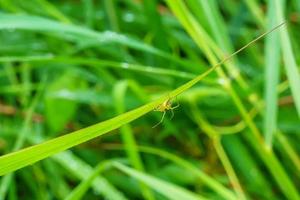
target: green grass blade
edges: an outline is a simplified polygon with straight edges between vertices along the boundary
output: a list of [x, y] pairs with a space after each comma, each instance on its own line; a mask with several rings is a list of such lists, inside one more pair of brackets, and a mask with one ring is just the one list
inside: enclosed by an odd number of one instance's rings
[[146, 184], [154, 190], [167, 197], [168, 199], [173, 200], [184, 200], [182, 199], [194, 200], [207, 199], [182, 188], [175, 185], [159, 179], [149, 175], [147, 175], [141, 172], [137, 171], [122, 164], [117, 162], [116, 162], [112, 165], [121, 171], [141, 181]]
[[254, 139], [252, 135], [248, 134], [243, 135], [248, 138], [249, 138], [248, 142], [250, 142], [257, 152], [257, 153], [262, 159], [265, 164], [269, 169], [277, 183], [280, 188], [286, 197], [286, 198], [290, 200], [299, 199], [300, 197], [298, 193], [298, 191], [296, 187], [290, 179], [278, 158], [276, 157], [274, 152], [270, 149], [265, 148], [265, 146], [261, 145]]
[[205, 184], [213, 190], [215, 191], [221, 196], [225, 199], [232, 200], [238, 199], [236, 198], [233, 192], [226, 188], [218, 182], [202, 171], [200, 169], [184, 159], [169, 152], [159, 149], [151, 147], [145, 146], [138, 146], [139, 150], [143, 152], [153, 154], [169, 160], [184, 168], [188, 170], [201, 180]]
[[107, 161], [101, 162], [101, 163], [97, 165], [93, 171], [73, 190], [72, 191], [65, 199], [66, 200], [78, 200], [82, 199], [84, 195], [91, 186], [93, 182], [101, 172], [105, 170], [112, 162], [116, 162], [114, 161], [109, 160]]
[[202, 115], [202, 114], [197, 106], [196, 102], [192, 102], [190, 106], [191, 110], [192, 117], [197, 125], [210, 137], [214, 145], [214, 147], [220, 160], [221, 161], [235, 191], [239, 198], [244, 200], [246, 199], [246, 195], [242, 187], [235, 171], [221, 143], [221, 138], [218, 132], [216, 132], [213, 128]]
[[47, 13], [48, 13], [48, 15], [52, 16], [60, 21], [64, 23], [71, 24], [71, 20], [61, 12], [51, 3], [46, 0], [37, 0], [38, 4], [40, 4], [43, 10]]
[[[182, 85], [176, 89], [172, 91], [167, 95], [145, 105], [133, 110], [113, 118], [88, 127], [68, 134], [45, 142], [16, 152], [5, 155], [0, 157], [0, 176], [13, 171], [34, 163], [50, 156], [61, 151], [62, 151], [89, 140], [102, 135], [134, 120], [144, 115], [152, 110], [164, 102], [168, 99], [173, 98], [190, 88], [201, 80], [216, 69], [222, 65], [222, 64], [265, 35], [275, 30], [274, 28], [253, 40], [244, 46], [234, 53], [227, 57], [219, 63], [209, 69], [192, 80]], [[275, 27], [278, 28], [279, 26]]]
[[297, 155], [297, 153], [284, 134], [280, 132], [279, 131], [276, 135], [275, 134], [276, 138], [280, 143], [282, 147], [285, 151], [286, 153], [293, 163], [295, 167], [298, 171], [299, 175], [300, 173], [300, 158], [298, 153]]
[[[93, 168], [82, 160], [74, 155], [71, 151], [67, 151], [56, 155], [51, 158], [53, 160], [59, 164], [69, 172], [67, 173], [73, 174], [77, 179], [82, 180], [86, 180], [87, 176], [92, 175], [93, 171]], [[99, 175], [93, 179], [92, 184], [92, 188], [98, 193], [102, 195], [105, 199], [112, 200], [127, 200], [127, 198], [104, 178], [98, 174]]]
[[[126, 70], [144, 73], [157, 75], [170, 76], [187, 79], [191, 79], [196, 77], [196, 75], [192, 73], [176, 70], [157, 67], [151, 66], [147, 66], [143, 65], [124, 62], [119, 62], [107, 60], [90, 58], [76, 57], [56, 57], [50, 54], [45, 55], [27, 56], [10, 56], [0, 57], [0, 62], [28, 62], [57, 63], [61, 63], [76, 64], [85, 65], [93, 67], [114, 68], [121, 70]], [[39, 67], [39, 65], [35, 65], [34, 67]]]
[[115, 43], [128, 46], [135, 49], [142, 51], [148, 52], [171, 60], [185, 66], [188, 64], [183, 60], [149, 45], [125, 35], [111, 31], [99, 32], [86, 28], [80, 26], [68, 24], [64, 24], [53, 20], [36, 16], [24, 15], [15, 15], [0, 13], [0, 30], [25, 30], [46, 33], [54, 33], [56, 37], [61, 37], [65, 40], [74, 40], [79, 43], [85, 40], [90, 41], [92, 40], [93, 44], [97, 44], [101, 45], [108, 43]]
[[93, 20], [95, 12], [95, 9], [93, 5], [93, 1], [91, 0], [83, 0], [83, 4], [85, 13], [85, 23], [87, 27], [92, 28], [93, 28], [94, 24], [94, 20]]
[[132, 121], [144, 115], [155, 108], [169, 98], [173, 98], [184, 91], [191, 87], [210, 73], [216, 68], [216, 66], [211, 68], [204, 73], [171, 92], [169, 95], [161, 97], [155, 101], [149, 103], [136, 109], [123, 114], [116, 117], [80, 130], [73, 132], [68, 134], [45, 142], [10, 154], [6, 155], [0, 157], [0, 176], [10, 172], [21, 168], [34, 163], [50, 156], [61, 151], [62, 151], [89, 140], [102, 135]]
[[[260, 188], [265, 192], [261, 195], [260, 191], [252, 191], [261, 196], [257, 198], [270, 199], [274, 199], [275, 197], [273, 194], [273, 189], [271, 186], [269, 179], [265, 177], [264, 172], [260, 168], [257, 163], [253, 154], [254, 153], [250, 151], [244, 146], [243, 140], [235, 135], [227, 135], [222, 137], [222, 143], [226, 151], [230, 157], [231, 161], [235, 167], [238, 173], [239, 177], [243, 177], [243, 186], [245, 189], [252, 188]], [[248, 172], [251, 171], [251, 173]]]
[[187, 3], [195, 16], [198, 20], [200, 25], [201, 24], [207, 23], [207, 25], [210, 29], [212, 33], [212, 35], [215, 39], [218, 45], [223, 51], [224, 52], [232, 52], [233, 50], [232, 44], [230, 42], [228, 35], [228, 31], [226, 27], [226, 25], [218, 9], [217, 8], [217, 3], [213, 1], [197, 0], [188, 0]]
[[45, 142], [7, 155], [0, 157], [0, 176], [5, 174], [41, 160], [61, 151], [62, 151], [89, 140], [102, 135], [121, 126], [130, 122], [147, 113], [155, 108], [167, 99], [174, 97], [191, 87], [203, 78], [208, 74], [214, 70], [214, 68], [210, 68], [210, 69], [196, 78], [183, 85], [172, 92], [168, 95], [160, 98], [157, 100], [140, 107], [136, 109], [123, 114], [111, 119], [80, 130], [74, 132]]
[[[283, 56], [284, 64], [288, 79], [294, 100], [296, 109], [298, 113], [299, 119], [300, 117], [300, 92], [299, 94], [300, 88], [300, 75], [299, 70], [297, 66], [295, 57], [292, 48], [290, 39], [286, 28], [280, 30], [280, 34], [281, 44]], [[275, 1], [275, 5], [277, 20], [280, 21], [284, 21], [282, 7], [279, 0], [273, 0]]]
[[32, 61], [36, 61], [51, 60], [54, 56], [51, 54], [44, 54], [42, 55], [26, 56], [1, 56], [0, 58], [0, 62], [23, 62]]
[[262, 10], [258, 4], [257, 0], [245, 0], [245, 4], [247, 5], [253, 16], [256, 20], [257, 23], [262, 27], [264, 27], [265, 23], [265, 19], [264, 19]]
[[[145, 153], [154, 155], [165, 159], [170, 161], [179, 166], [187, 170], [200, 180], [201, 182], [202, 183], [219, 194], [222, 198], [230, 200], [236, 200], [238, 199], [233, 192], [221, 184], [216, 180], [208, 175], [206, 173], [190, 162], [179, 156], [175, 154], [168, 151], [153, 147], [147, 146], [138, 146], [139, 151]], [[125, 148], [119, 145], [108, 145], [104, 148], [110, 150], [119, 150]]]
[[123, 125], [143, 115], [152, 110], [161, 103], [161, 99], [166, 99], [162, 98], [158, 100], [145, 105], [139, 108], [118, 116], [114, 118], [94, 125], [74, 132], [45, 142], [7, 155], [0, 157], [0, 176], [10, 172], [36, 162], [40, 160], [48, 157], [54, 154], [67, 149], [96, 137], [102, 135]]
[[[126, 124], [121, 127], [120, 126], [120, 131], [127, 155], [131, 164], [135, 169], [139, 171], [144, 172], [144, 166], [140, 156], [138, 150], [135, 138], [130, 125]], [[114, 87], [113, 94], [115, 103], [115, 107], [117, 114], [120, 114], [125, 112], [126, 111], [125, 100], [125, 95], [129, 85], [127, 81], [121, 81], [114, 85]], [[150, 200], [154, 200], [154, 197], [151, 191], [146, 185], [142, 184], [141, 183], [141, 187], [142, 193], [145, 199]]]
[[[272, 145], [272, 139], [277, 129], [277, 97], [278, 95], [277, 90], [277, 86], [279, 83], [280, 62], [279, 64], [280, 59], [279, 34], [275, 33], [266, 38], [266, 43], [265, 54], [266, 52], [265, 61], [265, 81], [266, 79], [265, 86], [265, 101], [266, 103], [264, 123], [264, 132], [266, 144], [270, 149]], [[274, 1], [269, 1], [268, 22], [268, 28], [278, 24], [275, 14], [275, 7]]]
[[[214, 1], [198, 0], [188, 0], [187, 3], [193, 12], [193, 13], [197, 18], [199, 22], [199, 26], [205, 27], [204, 24], [208, 23], [206, 26], [210, 29], [213, 37], [208, 34], [203, 31], [203, 35], [200, 37], [203, 37], [207, 43], [214, 51], [217, 56], [221, 59], [225, 56], [233, 52], [233, 47], [228, 33], [228, 29], [226, 24], [224, 20], [220, 14], [217, 4], [218, 3]], [[233, 59], [225, 64], [225, 66], [230, 76], [235, 77], [235, 79], [242, 88], [247, 89], [248, 85], [247, 84], [241, 75], [238, 68], [235, 64], [237, 59]], [[212, 40], [215, 39], [216, 43]]]

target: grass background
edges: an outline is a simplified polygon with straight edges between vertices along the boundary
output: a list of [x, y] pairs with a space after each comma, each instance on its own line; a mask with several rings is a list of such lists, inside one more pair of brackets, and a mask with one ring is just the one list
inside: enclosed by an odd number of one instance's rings
[[[71, 0], [57, 1], [35, 0], [0, 0], [0, 155], [0, 199], [178, 199], [299, 199], [300, 177], [299, 141], [300, 123], [300, 109], [299, 40], [300, 1], [294, 0], [288, 1], [278, 0], [270, 1], [246, 0], [242, 1], [170, 0], [163, 1], [153, 0], [136, 1], [132, 0]], [[214, 71], [207, 71], [221, 60], [266, 31], [271, 29], [283, 21], [288, 22], [285, 26], [268, 35]], [[162, 113], [151, 111], [167, 99], [171, 99], [174, 105], [179, 102], [181, 106], [174, 111], [175, 115], [172, 120], [167, 112], [162, 125], [152, 128], [161, 118]]]

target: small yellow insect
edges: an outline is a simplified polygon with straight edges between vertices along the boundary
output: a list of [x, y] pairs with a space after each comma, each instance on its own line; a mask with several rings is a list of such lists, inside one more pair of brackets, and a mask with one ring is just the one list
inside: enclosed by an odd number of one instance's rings
[[171, 112], [171, 116], [170, 120], [171, 119], [175, 116], [174, 115], [173, 109], [175, 109], [179, 107], [180, 106], [178, 102], [177, 101], [177, 105], [173, 107], [172, 106], [171, 98], [168, 99], [164, 101], [164, 102], [154, 109], [154, 111], [164, 112], [163, 113], [161, 120], [158, 123], [152, 127], [153, 128], [154, 128], [160, 124], [161, 123], [162, 123], [164, 118], [167, 111], [170, 110]]

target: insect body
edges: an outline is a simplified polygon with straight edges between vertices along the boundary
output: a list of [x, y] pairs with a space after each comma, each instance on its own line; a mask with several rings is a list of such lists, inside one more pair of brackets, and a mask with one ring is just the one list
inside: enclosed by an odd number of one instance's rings
[[176, 106], [172, 107], [172, 102], [170, 98], [166, 100], [156, 108], [153, 110], [156, 111], [163, 112], [162, 118], [161, 119], [157, 124], [152, 127], [153, 128], [154, 128], [160, 124], [163, 120], [165, 116], [166, 112], [170, 110], [171, 112], [171, 116], [170, 120], [171, 119], [175, 116], [174, 115], [173, 109], [175, 109], [179, 107], [179, 105], [180, 107], [179, 102]]

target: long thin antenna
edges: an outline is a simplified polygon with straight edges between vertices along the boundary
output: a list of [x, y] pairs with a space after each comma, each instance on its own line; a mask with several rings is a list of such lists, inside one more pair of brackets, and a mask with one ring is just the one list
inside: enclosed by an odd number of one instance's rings
[[275, 27], [268, 31], [262, 34], [250, 42], [233, 53], [219, 62], [219, 63], [215, 65], [211, 68], [212, 70], [221, 65], [232, 58], [233, 57], [237, 54], [239, 53], [257, 41], [270, 33], [279, 28], [285, 24], [286, 24], [286, 21], [285, 21], [281, 23]]

